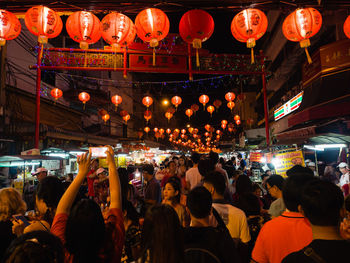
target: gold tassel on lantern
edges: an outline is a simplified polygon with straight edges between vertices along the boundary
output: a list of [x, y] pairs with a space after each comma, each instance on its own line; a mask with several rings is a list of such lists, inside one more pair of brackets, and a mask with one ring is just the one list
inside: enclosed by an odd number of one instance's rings
[[199, 67], [200, 67], [199, 53], [199, 49], [202, 48], [202, 41], [199, 39], [194, 39], [193, 42], [193, 46], [196, 50], [196, 66]]
[[247, 40], [247, 47], [251, 49], [251, 64], [254, 64], [255, 62], [254, 54], [254, 50], [253, 48], [255, 47], [256, 43], [254, 38], [251, 38]]
[[150, 47], [154, 48], [153, 49], [153, 66], [157, 65], [156, 64], [155, 55], [155, 47], [157, 47], [159, 43], [157, 39], [153, 38], [155, 39], [151, 39], [150, 43]]
[[305, 49], [305, 51], [309, 65], [310, 64], [312, 63], [312, 60], [307, 48], [308, 47], [310, 46], [310, 41], [309, 39], [305, 39], [301, 41], [300, 42], [300, 47]]

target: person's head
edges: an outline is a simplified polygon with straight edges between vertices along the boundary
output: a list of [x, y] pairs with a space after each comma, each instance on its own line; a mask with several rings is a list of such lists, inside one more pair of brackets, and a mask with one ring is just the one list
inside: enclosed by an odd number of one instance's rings
[[302, 212], [312, 225], [319, 226], [331, 226], [338, 227], [341, 219], [341, 215], [340, 214], [344, 204], [344, 199], [343, 194], [339, 187], [334, 184], [330, 182], [322, 181], [318, 179], [314, 179], [306, 184], [302, 191], [301, 198], [301, 206]]
[[261, 197], [261, 189], [259, 185], [260, 184], [254, 183], [252, 186], [252, 190], [253, 194], [257, 196], [257, 197]]
[[236, 191], [238, 195], [241, 195], [247, 193], [252, 193], [252, 183], [248, 176], [244, 175], [240, 175], [236, 181]]
[[177, 156], [173, 156], [172, 160], [175, 164], [177, 166], [179, 162], [179, 158]]
[[186, 157], [185, 156], [181, 156], [179, 159], [179, 166], [186, 166]]
[[26, 204], [23, 200], [21, 196], [20, 192], [15, 189], [10, 187], [11, 188], [6, 188], [0, 189], [0, 221], [4, 221], [9, 220], [11, 219], [13, 215], [20, 214], [24, 214], [27, 208]]
[[144, 178], [146, 181], [150, 181], [153, 177], [154, 173], [154, 169], [153, 165], [149, 164], [144, 164], [142, 168], [142, 174]]
[[271, 176], [272, 175], [272, 171], [270, 170], [266, 170], [266, 174], [267, 176]]
[[331, 165], [327, 165], [325, 168], [324, 172], [324, 176], [331, 176], [335, 174], [335, 168]]
[[157, 263], [165, 263], [163, 262], [175, 263], [182, 262], [184, 250], [183, 245], [183, 235], [182, 230], [177, 213], [175, 211], [171, 206], [162, 204], [164, 205], [156, 205], [151, 207], [146, 213], [141, 238], [141, 247], [143, 251], [149, 250], [150, 258], [150, 262]]
[[72, 173], [68, 173], [67, 176], [66, 181], [71, 182], [74, 180], [74, 174]]
[[126, 168], [119, 167], [117, 170], [119, 176], [121, 188], [122, 198], [123, 200], [127, 200], [127, 195], [129, 180], [129, 176]]
[[99, 167], [99, 159], [95, 158], [97, 159], [93, 159], [91, 162], [90, 167], [91, 170], [97, 170]]
[[219, 156], [218, 153], [211, 151], [209, 154], [209, 158], [213, 163], [215, 165], [217, 164], [219, 160]]
[[40, 215], [44, 215], [44, 219], [51, 224], [55, 214], [56, 208], [64, 192], [64, 187], [61, 181], [57, 177], [53, 176], [48, 176], [41, 180], [37, 187], [36, 192], [36, 198], [35, 200], [36, 208]]
[[164, 199], [167, 200], [171, 201], [173, 204], [177, 204], [180, 203], [181, 191], [181, 184], [178, 179], [177, 181], [177, 177], [171, 177], [166, 184], [164, 190]]
[[261, 209], [259, 199], [255, 194], [251, 193], [247, 193], [240, 196], [237, 203], [237, 207], [244, 211], [247, 217], [249, 216], [253, 216], [260, 215]]
[[313, 162], [309, 162], [307, 165], [307, 167], [313, 171], [317, 170], [316, 169], [316, 164]]
[[203, 180], [204, 182], [203, 186], [209, 191], [212, 197], [213, 198], [215, 198], [217, 195], [220, 199], [220, 197], [223, 197], [226, 187], [226, 179], [225, 179], [223, 174], [219, 172], [212, 172], [205, 176]]
[[64, 252], [62, 244], [59, 238], [49, 232], [45, 231], [33, 231], [22, 235], [13, 241], [7, 249], [2, 262], [7, 263], [64, 263]]
[[242, 159], [242, 154], [240, 153], [237, 154], [237, 159], [240, 160]]
[[233, 155], [230, 160], [231, 160], [234, 165], [236, 161], [236, 159]]
[[187, 197], [187, 206], [190, 212], [191, 217], [199, 219], [204, 219], [208, 217], [209, 217], [212, 207], [212, 198], [210, 193], [206, 188], [202, 186], [198, 186], [198, 187], [193, 188], [190, 192]]
[[211, 172], [213, 172], [215, 169], [215, 167], [213, 163], [208, 159], [201, 159], [198, 164], [198, 168], [199, 172], [200, 173], [202, 177], [204, 177]]
[[[102, 179], [107, 177], [107, 172], [104, 168], [100, 167], [102, 168], [98, 168], [96, 171], [96, 174], [99, 179]], [[124, 167], [123, 169], [125, 169]], [[118, 173], [119, 175], [119, 172]]]
[[304, 174], [295, 174], [290, 176], [285, 180], [284, 185], [282, 191], [283, 200], [287, 209], [290, 211], [294, 212], [298, 212], [298, 206], [300, 205], [301, 199], [302, 187], [303, 189], [304, 185], [310, 181], [314, 180], [314, 176], [308, 173]]
[[171, 174], [174, 175], [176, 172], [177, 165], [176, 165], [175, 161], [170, 161], [168, 164], [168, 169]]
[[225, 165], [225, 159], [222, 157], [220, 157], [219, 160], [219, 162], [222, 166]]
[[195, 152], [193, 152], [191, 156], [191, 160], [192, 160], [194, 164], [198, 164], [200, 160], [201, 157], [199, 153]]
[[344, 174], [348, 173], [349, 169], [348, 164], [344, 162], [341, 162], [338, 166], [341, 173]]
[[97, 203], [89, 199], [85, 199], [78, 202], [72, 209], [67, 221], [65, 233], [66, 247], [69, 252], [74, 255], [75, 262], [92, 262], [97, 261], [98, 253], [102, 247], [105, 239], [105, 225], [101, 210], [101, 209]]
[[38, 168], [37, 168], [36, 172], [32, 175], [36, 176], [39, 182], [47, 176], [48, 172], [49, 171], [45, 168], [42, 167]]
[[304, 167], [300, 165], [296, 165], [291, 168], [292, 169], [287, 170], [286, 174], [287, 174], [288, 177], [293, 175], [300, 174], [308, 174], [312, 176], [314, 175], [313, 171], [310, 168]]
[[123, 211], [124, 221], [127, 220], [131, 220], [131, 222], [138, 225], [139, 220], [140, 216], [136, 210], [135, 208], [130, 201], [126, 200], [123, 201], [123, 205], [122, 207]]
[[272, 197], [276, 198], [280, 198], [283, 187], [284, 182], [284, 178], [282, 176], [278, 175], [271, 175], [266, 181], [267, 185], [267, 189]]

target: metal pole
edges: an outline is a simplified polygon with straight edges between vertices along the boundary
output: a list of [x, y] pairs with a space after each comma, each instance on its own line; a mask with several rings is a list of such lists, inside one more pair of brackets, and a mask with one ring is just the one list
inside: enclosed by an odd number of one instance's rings
[[315, 151], [315, 165], [317, 176], [319, 176], [318, 161], [317, 156], [317, 152], [315, 149], [314, 153]]
[[269, 126], [268, 119], [269, 119], [268, 112], [268, 105], [266, 87], [266, 74], [265, 70], [264, 57], [262, 51], [260, 51], [261, 58], [262, 74], [263, 93], [264, 97], [264, 105], [265, 123], [266, 139], [266, 143], [268, 147], [270, 144]]
[[43, 44], [39, 43], [38, 42], [38, 47], [37, 64], [36, 71], [37, 69], [36, 84], [36, 109], [35, 128], [35, 148], [39, 148], [39, 140], [40, 120], [40, 101], [41, 81], [41, 63], [43, 48]]

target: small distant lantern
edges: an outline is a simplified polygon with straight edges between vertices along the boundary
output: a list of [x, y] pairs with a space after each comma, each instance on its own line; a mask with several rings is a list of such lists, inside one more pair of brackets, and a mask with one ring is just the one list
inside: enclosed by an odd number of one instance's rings
[[170, 121], [170, 120], [173, 116], [174, 115], [170, 112], [166, 112], [165, 115], [165, 116], [168, 120], [168, 124]]
[[145, 127], [144, 130], [147, 134], [149, 134], [147, 133], [151, 130], [150, 129], [149, 127]]
[[240, 120], [240, 116], [239, 115], [235, 115], [234, 118], [235, 121]]
[[206, 95], [204, 94], [199, 97], [199, 101], [202, 105], [203, 103], [203, 107], [205, 110], [205, 106], [209, 101], [209, 97]]
[[129, 114], [126, 115], [122, 117], [125, 122], [126, 126], [127, 124], [127, 123], [130, 119], [131, 118]]
[[225, 98], [228, 102], [233, 101], [234, 101], [235, 97], [236, 97], [234, 93], [233, 92], [229, 92], [225, 94]]
[[62, 98], [63, 94], [62, 90], [58, 88], [55, 88], [51, 90], [51, 96], [55, 99], [55, 103], [61, 96]]
[[177, 108], [182, 102], [182, 100], [180, 96], [176, 96], [172, 97], [171, 101], [172, 103], [175, 107], [177, 110]]
[[85, 106], [86, 102], [90, 100], [90, 95], [86, 92], [81, 92], [79, 95], [79, 100], [82, 101], [83, 105], [83, 109], [85, 109]]
[[108, 114], [106, 114], [102, 116], [102, 118], [105, 123], [110, 119], [110, 115]]
[[234, 107], [235, 107], [235, 103], [231, 101], [230, 100], [227, 104], [227, 106], [231, 111], [231, 113]]
[[185, 113], [188, 117], [190, 120], [190, 118], [193, 114], [193, 110], [189, 109], [188, 108], [185, 112]]
[[217, 100], [214, 101], [213, 104], [215, 107], [217, 111], [222, 104], [222, 101], [217, 99]]
[[151, 98], [153, 97], [147, 96], [143, 98], [142, 101], [143, 105], [147, 107], [147, 110], [153, 103], [153, 99]]
[[147, 123], [148, 123], [148, 122], [152, 117], [152, 112], [150, 110], [146, 110], [144, 113], [144, 117]]
[[212, 114], [215, 110], [214, 106], [211, 106], [211, 105], [207, 107], [207, 110], [210, 114], [212, 117]]
[[122, 102], [122, 97], [118, 95], [113, 95], [115, 96], [112, 96], [111, 100], [114, 105], [116, 106], [115, 109], [116, 111], [119, 104], [120, 105]]

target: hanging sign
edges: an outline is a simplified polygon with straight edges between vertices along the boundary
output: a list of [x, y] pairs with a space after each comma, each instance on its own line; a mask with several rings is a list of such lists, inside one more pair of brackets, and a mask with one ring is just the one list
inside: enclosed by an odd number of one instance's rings
[[250, 155], [250, 161], [253, 162], [261, 162], [262, 154], [261, 152], [251, 152]]
[[299, 108], [300, 105], [302, 101], [303, 95], [303, 91], [301, 92], [286, 103], [284, 104], [276, 110], [274, 112], [274, 117], [275, 121], [276, 121], [282, 118]]
[[285, 177], [287, 176], [286, 173], [289, 169], [296, 165], [300, 165], [305, 166], [304, 158], [302, 152], [303, 151], [295, 151], [291, 152], [276, 154], [273, 161], [274, 167], [275, 165], [276, 174], [278, 174]]
[[151, 55], [137, 55], [132, 54], [130, 55], [129, 56], [129, 67], [132, 68], [144, 69], [146, 70], [150, 68], [160, 68], [158, 69], [164, 68], [162, 69], [182, 70], [187, 68], [187, 61], [185, 56], [167, 56], [157, 55], [156, 58], [156, 66], [153, 66], [153, 56]]

